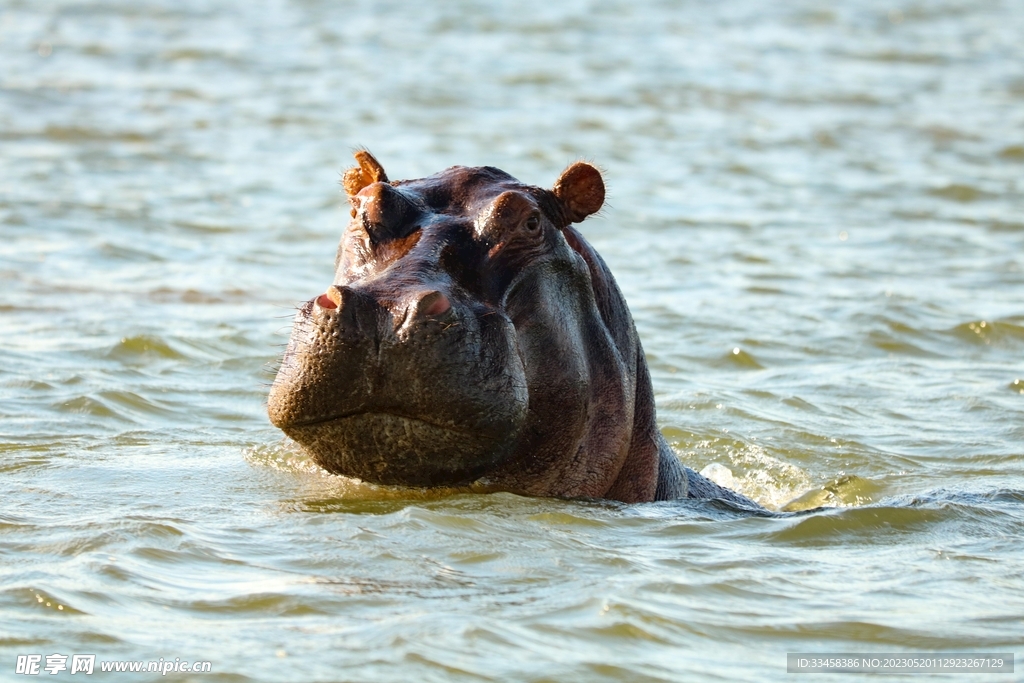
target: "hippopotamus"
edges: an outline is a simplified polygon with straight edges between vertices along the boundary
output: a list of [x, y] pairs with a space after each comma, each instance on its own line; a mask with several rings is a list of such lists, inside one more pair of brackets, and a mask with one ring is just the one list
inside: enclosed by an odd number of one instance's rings
[[600, 210], [606, 189], [599, 169], [581, 160], [567, 167], [550, 189], [524, 184], [498, 168], [455, 166], [421, 179], [390, 181], [381, 164], [363, 149], [341, 180], [352, 210], [337, 251], [333, 284], [299, 308], [288, 345], [268, 398], [269, 419], [327, 471], [383, 485], [449, 487], [471, 484], [532, 496], [611, 499], [628, 503], [685, 498], [714, 498], [758, 510], [752, 500], [716, 484], [681, 463], [658, 430], [652, 385], [644, 353], [626, 302], [605, 262], [574, 226]]

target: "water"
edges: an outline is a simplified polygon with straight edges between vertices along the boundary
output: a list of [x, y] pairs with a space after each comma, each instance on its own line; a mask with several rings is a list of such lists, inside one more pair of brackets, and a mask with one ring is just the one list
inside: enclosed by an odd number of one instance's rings
[[[167, 675], [194, 681], [758, 681], [786, 679], [786, 652], [1016, 651], [1017, 674], [977, 674], [976, 681], [1022, 680], [1024, 483], [1024, 14], [1015, 2], [699, 3], [654, 2], [240, 3], [6, 0], [0, 8], [0, 382], [0, 678], [11, 678], [17, 654], [96, 653], [98, 660], [209, 660], [213, 673]], [[454, 164], [493, 164], [528, 182], [549, 186], [568, 162], [585, 157], [605, 168], [610, 204], [582, 230], [605, 256], [629, 301], [651, 365], [662, 428], [684, 462], [778, 510], [831, 509], [772, 518], [746, 517], [697, 501], [637, 505], [379, 489], [325, 475], [296, 453], [266, 421], [264, 397], [295, 306], [330, 285], [335, 243], [348, 215], [336, 181], [358, 145], [370, 147], [393, 178], [418, 177]]]

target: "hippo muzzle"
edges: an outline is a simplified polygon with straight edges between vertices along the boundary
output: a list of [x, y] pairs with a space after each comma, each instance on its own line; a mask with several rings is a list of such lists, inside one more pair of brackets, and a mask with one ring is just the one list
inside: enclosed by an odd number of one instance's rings
[[271, 421], [307, 450], [325, 469], [377, 483], [422, 486], [452, 485], [474, 480], [503, 461], [510, 451], [526, 416], [528, 397], [523, 367], [514, 345], [514, 330], [508, 318], [483, 309], [441, 282], [425, 277], [398, 283], [389, 277], [364, 284], [331, 286], [325, 294], [303, 305], [296, 316], [293, 334], [268, 400]]

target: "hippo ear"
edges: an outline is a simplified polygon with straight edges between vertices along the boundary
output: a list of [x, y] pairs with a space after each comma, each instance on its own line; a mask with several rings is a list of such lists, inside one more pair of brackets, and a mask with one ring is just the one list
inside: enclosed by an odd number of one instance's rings
[[354, 157], [358, 163], [358, 167], [348, 169], [344, 174], [342, 184], [348, 196], [353, 196], [367, 186], [376, 182], [388, 182], [387, 176], [382, 166], [371, 153], [365, 150], [359, 150], [354, 153]]
[[553, 193], [562, 202], [570, 222], [580, 222], [600, 209], [603, 204], [605, 196], [605, 186], [600, 172], [593, 166], [584, 162], [576, 162], [564, 170], [553, 187]]

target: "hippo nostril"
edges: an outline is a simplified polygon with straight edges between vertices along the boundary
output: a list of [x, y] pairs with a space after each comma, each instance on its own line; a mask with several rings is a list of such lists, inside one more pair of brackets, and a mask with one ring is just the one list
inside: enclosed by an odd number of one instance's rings
[[451, 308], [451, 304], [445, 295], [437, 290], [422, 297], [418, 303], [417, 308], [420, 316], [435, 316], [440, 315], [446, 312]]
[[340, 290], [337, 286], [330, 286], [325, 293], [320, 295], [316, 300], [317, 305], [324, 309], [331, 310], [339, 308], [342, 302], [342, 294]]

